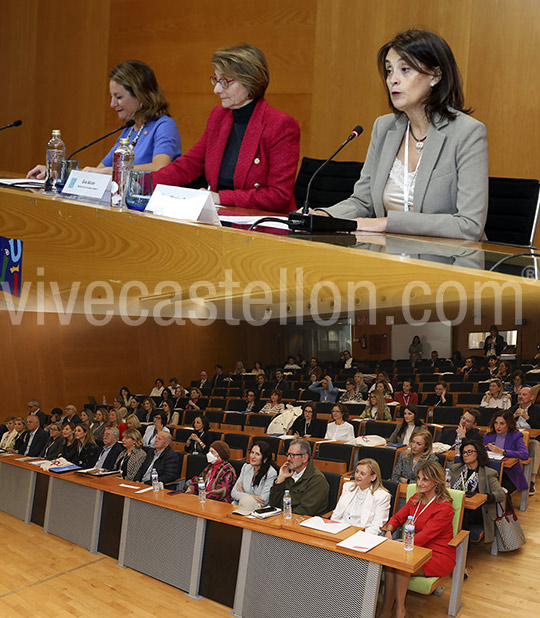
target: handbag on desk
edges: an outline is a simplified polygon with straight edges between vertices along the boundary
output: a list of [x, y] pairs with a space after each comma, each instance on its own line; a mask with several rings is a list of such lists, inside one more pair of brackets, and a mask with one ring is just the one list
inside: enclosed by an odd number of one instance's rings
[[510, 496], [507, 496], [504, 509], [501, 503], [497, 503], [497, 515], [495, 521], [495, 538], [499, 552], [514, 551], [523, 545], [526, 541], [525, 537], [512, 504]]

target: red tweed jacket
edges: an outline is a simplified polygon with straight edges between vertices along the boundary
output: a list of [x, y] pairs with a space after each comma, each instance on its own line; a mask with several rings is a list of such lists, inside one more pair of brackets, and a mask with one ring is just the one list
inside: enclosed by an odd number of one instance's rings
[[[270, 106], [264, 99], [260, 99], [256, 105], [247, 127], [239, 154], [234, 176], [234, 190], [224, 190], [219, 192], [220, 201], [223, 205], [277, 212], [289, 212], [295, 208], [293, 193], [299, 155], [300, 129], [294, 118]], [[212, 191], [216, 191], [222, 159], [233, 124], [233, 112], [218, 106], [211, 111], [204, 134], [188, 152], [157, 172], [153, 173], [154, 184], [181, 186], [191, 182], [204, 173]]]

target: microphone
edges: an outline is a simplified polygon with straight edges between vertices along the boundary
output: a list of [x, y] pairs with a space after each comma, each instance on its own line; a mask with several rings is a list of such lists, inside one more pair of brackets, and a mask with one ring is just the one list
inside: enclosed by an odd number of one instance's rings
[[363, 127], [357, 124], [347, 138], [331, 156], [319, 166], [309, 180], [306, 191], [306, 195], [301, 213], [290, 213], [288, 216], [288, 225], [291, 230], [296, 231], [306, 231], [310, 233], [319, 232], [336, 232], [340, 231], [351, 232], [356, 230], [357, 224], [355, 220], [335, 218], [331, 216], [327, 217], [308, 214], [309, 210], [309, 200], [313, 181], [316, 177], [341, 150], [351, 141], [360, 135], [363, 131]]
[[17, 127], [22, 125], [22, 120], [16, 120], [10, 124], [4, 126], [0, 128], [0, 131], [6, 129], [14, 127]]
[[86, 149], [101, 141], [114, 134], [127, 128], [132, 127], [135, 123], [134, 119], [130, 119], [122, 126], [108, 133], [86, 145], [71, 153], [67, 158], [69, 160], [73, 158], [73, 156]]

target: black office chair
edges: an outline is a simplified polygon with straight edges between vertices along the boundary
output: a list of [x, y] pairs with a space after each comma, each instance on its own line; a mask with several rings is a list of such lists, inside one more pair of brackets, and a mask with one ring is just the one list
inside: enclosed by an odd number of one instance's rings
[[460, 421], [461, 417], [463, 413], [463, 408], [459, 407], [435, 407], [433, 410], [433, 423], [443, 425], [458, 425]]
[[329, 485], [329, 489], [328, 504], [327, 511], [333, 511], [337, 504], [339, 497], [339, 490], [341, 479], [341, 475], [336, 473], [323, 470], [322, 472], [324, 475]]
[[[311, 208], [329, 207], [349, 197], [353, 193], [354, 185], [359, 178], [364, 163], [356, 162], [331, 161], [317, 176], [313, 182], [309, 201]], [[294, 188], [294, 196], [298, 208], [303, 207], [307, 186], [312, 176], [325, 160], [303, 157], [301, 165]]]
[[489, 199], [488, 212], [485, 231], [488, 241], [525, 246], [533, 246], [538, 220], [539, 202], [539, 180], [533, 179], [505, 178], [489, 177]]
[[196, 476], [199, 476], [208, 463], [207, 459], [205, 455], [189, 454], [187, 457], [186, 470], [185, 479], [189, 480]]
[[381, 436], [388, 439], [397, 426], [393, 423], [387, 423], [379, 421], [371, 421], [366, 423], [363, 423], [364, 435], [374, 435]]
[[358, 461], [367, 458], [371, 458], [378, 462], [381, 472], [382, 479], [390, 479], [392, 474], [396, 457], [396, 449], [388, 447], [375, 447], [361, 446], [358, 450]]

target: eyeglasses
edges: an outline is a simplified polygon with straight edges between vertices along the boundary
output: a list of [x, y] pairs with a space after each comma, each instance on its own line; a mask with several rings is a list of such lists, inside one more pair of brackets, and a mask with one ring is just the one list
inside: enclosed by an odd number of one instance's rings
[[228, 79], [224, 77], [219, 78], [219, 79], [214, 75], [209, 78], [211, 83], [214, 87], [218, 84], [220, 85], [222, 89], [226, 90], [235, 80], [233, 79]]
[[463, 451], [463, 455], [472, 455], [477, 453], [477, 451], [475, 450], [466, 450], [468, 451]]
[[302, 456], [302, 453], [287, 453], [287, 458], [291, 457]]

